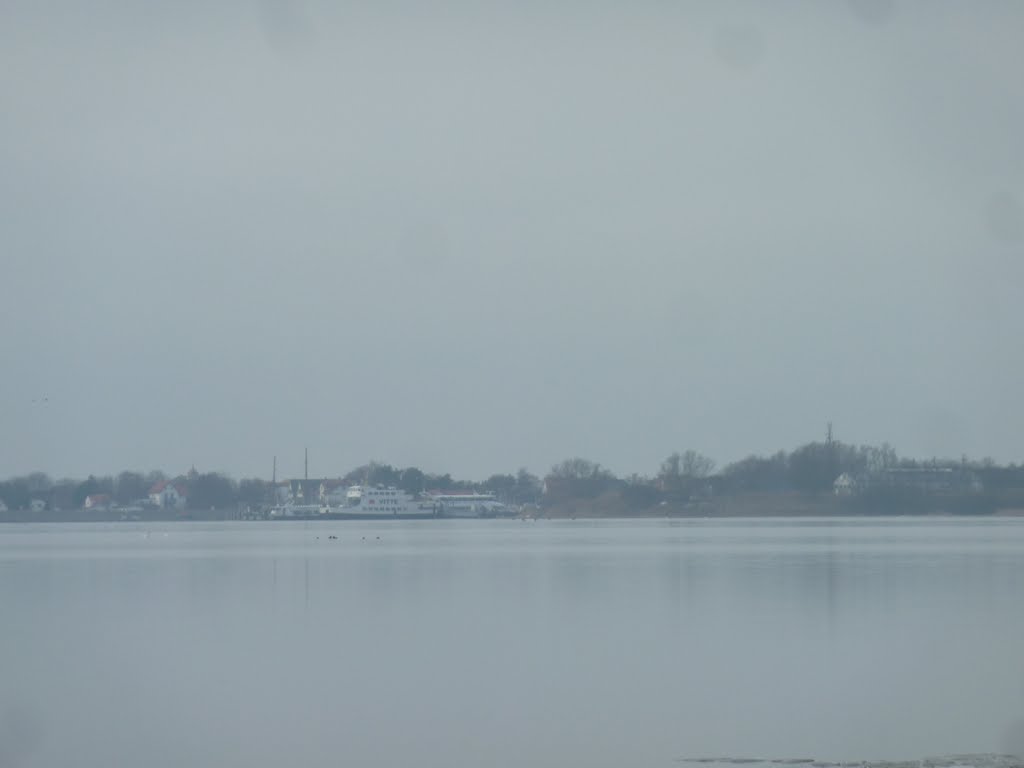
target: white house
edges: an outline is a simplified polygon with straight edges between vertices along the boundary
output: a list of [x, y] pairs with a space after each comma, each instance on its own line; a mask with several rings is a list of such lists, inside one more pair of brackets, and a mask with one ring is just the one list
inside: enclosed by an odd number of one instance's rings
[[149, 493], [149, 500], [156, 506], [166, 509], [184, 509], [187, 501], [187, 489], [183, 483], [167, 480], [158, 482], [151, 487]]
[[279, 481], [274, 488], [274, 503], [280, 505], [291, 503], [294, 501], [292, 494], [291, 486], [288, 481]]
[[31, 512], [36, 513], [43, 512], [46, 508], [47, 504], [45, 500], [37, 498], [33, 498], [30, 502], [30, 508]]
[[321, 504], [327, 504], [333, 506], [339, 506], [344, 504], [346, 500], [347, 487], [341, 479], [336, 480], [323, 480], [320, 485], [319, 500]]
[[8, 508], [5, 502], [1, 499], [0, 500], [0, 512], [7, 512]]
[[107, 494], [94, 494], [86, 497], [83, 505], [85, 509], [102, 509], [109, 508], [111, 504], [111, 497]]
[[835, 495], [840, 496], [848, 496], [853, 494], [856, 490], [856, 482], [848, 473], [844, 472], [834, 481], [833, 486]]

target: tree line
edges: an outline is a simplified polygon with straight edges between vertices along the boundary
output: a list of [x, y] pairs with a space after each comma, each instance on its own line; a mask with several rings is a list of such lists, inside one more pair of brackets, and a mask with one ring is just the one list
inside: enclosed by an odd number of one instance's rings
[[[236, 480], [224, 472], [192, 472], [174, 477], [158, 469], [148, 472], [123, 471], [116, 475], [91, 475], [84, 479], [53, 479], [45, 472], [35, 472], [0, 482], [0, 499], [9, 510], [27, 510], [35, 499], [51, 510], [81, 509], [89, 496], [108, 496], [114, 505], [121, 507], [148, 504], [151, 489], [159, 482], [170, 482], [184, 489], [188, 507], [195, 509], [224, 509], [239, 506], [259, 507], [275, 502], [273, 482], [260, 478], [246, 478]], [[358, 484], [396, 487], [414, 496], [428, 490], [446, 492], [469, 491], [494, 494], [498, 498], [510, 504], [535, 503], [540, 499], [542, 481], [522, 467], [514, 474], [496, 474], [481, 482], [454, 479], [449, 473], [435, 474], [425, 472], [416, 467], [399, 468], [386, 463], [369, 462], [339, 477], [327, 479], [343, 487]]]
[[[987, 458], [977, 462], [966, 458], [918, 460], [899, 456], [891, 446], [858, 446], [832, 441], [806, 443], [789, 452], [779, 451], [770, 455], [752, 455], [716, 470], [716, 462], [694, 449], [671, 453], [652, 474], [620, 476], [595, 461], [575, 456], [553, 465], [543, 479], [522, 468], [513, 473], [496, 473], [482, 481], [457, 480], [449, 473], [428, 473], [416, 467], [398, 467], [372, 460], [335, 479], [339, 485], [365, 484], [395, 487], [414, 495], [427, 491], [469, 491], [494, 494], [498, 500], [511, 504], [556, 504], [579, 499], [594, 499], [615, 490], [629, 508], [642, 509], [659, 502], [682, 503], [702, 496], [757, 492], [795, 492], [815, 494], [830, 493], [837, 477], [844, 473], [857, 477], [894, 469], [953, 468], [972, 471], [990, 489], [1024, 488], [1024, 465], [999, 465]], [[191, 509], [222, 509], [243, 505], [258, 507], [274, 500], [272, 483], [259, 477], [237, 480], [222, 472], [199, 473], [193, 470], [184, 475], [171, 476], [162, 471], [123, 471], [118, 474], [55, 480], [42, 471], [0, 481], [0, 498], [10, 510], [28, 509], [34, 499], [42, 502], [51, 510], [80, 509], [88, 496], [104, 494], [121, 507], [146, 501], [151, 488], [161, 480], [183, 485]]]

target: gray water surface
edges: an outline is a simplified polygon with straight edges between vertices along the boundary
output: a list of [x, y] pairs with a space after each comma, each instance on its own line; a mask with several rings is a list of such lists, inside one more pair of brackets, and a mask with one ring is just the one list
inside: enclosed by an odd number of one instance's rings
[[0, 766], [224, 766], [678, 766], [681, 759], [708, 756], [836, 760], [913, 760], [929, 755], [1017, 751], [1024, 726], [1024, 519], [899, 518], [599, 521], [466, 521], [200, 524], [10, 525], [0, 527]]

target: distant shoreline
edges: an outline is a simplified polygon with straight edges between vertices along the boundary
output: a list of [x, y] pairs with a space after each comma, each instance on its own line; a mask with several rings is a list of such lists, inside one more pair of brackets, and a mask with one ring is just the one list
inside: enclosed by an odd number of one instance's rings
[[[990, 512], [953, 512], [941, 509], [910, 512], [855, 511], [837, 504], [806, 505], [790, 508], [755, 509], [745, 505], [726, 505], [715, 508], [668, 509], [663, 511], [648, 509], [635, 512], [604, 512], [598, 509], [570, 509], [562, 507], [536, 510], [529, 514], [500, 518], [507, 520], [645, 520], [665, 519], [695, 520], [772, 518], [776, 519], [821, 518], [849, 519], [875, 517], [1015, 518], [1024, 516], [1024, 508], [1010, 507], [996, 509]], [[268, 518], [243, 518], [225, 511], [197, 511], [185, 514], [150, 514], [125, 518], [115, 513], [96, 513], [90, 510], [33, 513], [29, 511], [0, 512], [0, 524], [118, 523], [257, 522], [270, 522]], [[290, 523], [303, 522], [356, 522], [344, 520], [279, 519], [274, 521], [286, 526]], [[473, 520], [485, 518], [438, 518], [438, 520]], [[379, 522], [392, 522], [391, 518], [384, 517]], [[371, 519], [358, 522], [375, 522]]]
[[[593, 494], [563, 495], [540, 499], [538, 503], [508, 505], [506, 517], [546, 519], [647, 519], [668, 518], [689, 519], [907, 516], [1024, 517], [1024, 504], [1019, 493], [988, 493], [973, 491], [924, 491], [913, 488], [888, 487], [857, 494], [779, 490], [713, 492], [709, 486], [695, 493], [663, 493], [660, 500], [656, 497], [632, 498], [628, 488], [615, 487]], [[45, 523], [220, 521], [266, 520], [270, 514], [270, 506], [239, 503], [181, 510], [150, 505], [106, 505], [90, 508], [47, 509], [35, 511], [26, 508], [0, 511], [0, 522]], [[390, 520], [390, 516], [370, 519]]]

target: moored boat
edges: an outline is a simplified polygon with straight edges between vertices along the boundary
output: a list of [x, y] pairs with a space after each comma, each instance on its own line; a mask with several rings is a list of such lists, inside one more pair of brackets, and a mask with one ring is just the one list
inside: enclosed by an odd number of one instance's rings
[[355, 485], [349, 488], [343, 506], [332, 508], [331, 515], [340, 519], [422, 519], [437, 517], [437, 504], [431, 500], [419, 498], [399, 489], [392, 487]]
[[389, 519], [425, 519], [437, 517], [438, 504], [430, 499], [421, 499], [393, 487], [355, 485], [347, 490], [343, 504], [336, 506], [325, 504], [283, 504], [270, 509], [270, 518], [275, 519], [312, 520], [328, 520], [351, 519], [366, 520]]

